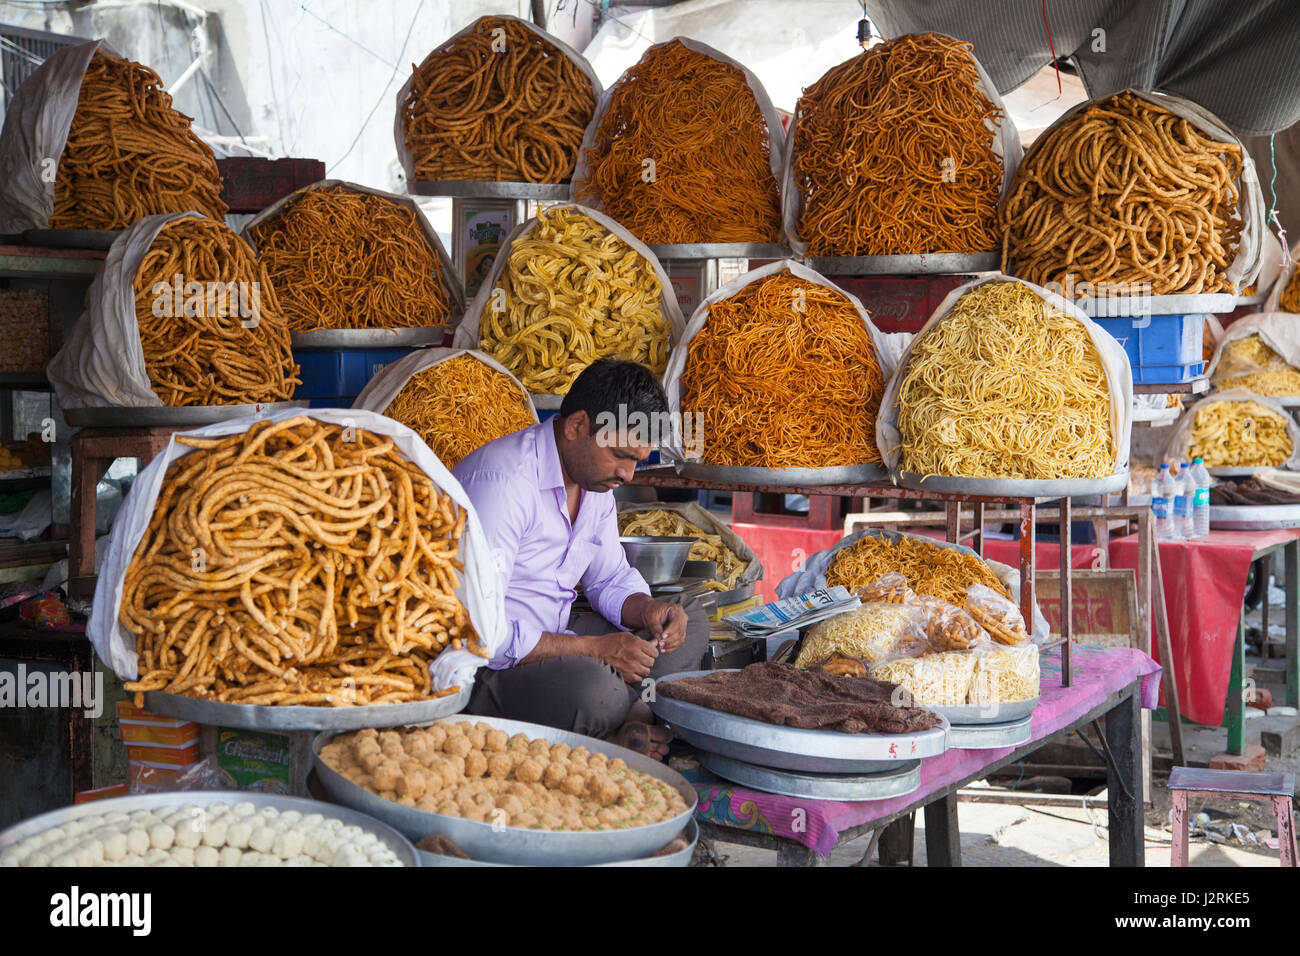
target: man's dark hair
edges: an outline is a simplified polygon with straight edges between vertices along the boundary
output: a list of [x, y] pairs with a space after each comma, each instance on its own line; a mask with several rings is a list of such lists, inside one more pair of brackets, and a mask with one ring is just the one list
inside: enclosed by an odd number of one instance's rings
[[591, 433], [595, 433], [597, 417], [603, 412], [617, 416], [622, 405], [627, 415], [640, 411], [648, 416], [668, 412], [668, 404], [665, 390], [648, 368], [636, 362], [607, 358], [596, 360], [580, 373], [564, 398], [559, 413], [563, 418], [578, 411], [585, 411], [589, 417]]

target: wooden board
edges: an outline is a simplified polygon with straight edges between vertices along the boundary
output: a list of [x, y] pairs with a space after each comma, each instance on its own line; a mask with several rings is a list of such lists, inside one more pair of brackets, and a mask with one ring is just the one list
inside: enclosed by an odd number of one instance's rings
[[[1072, 589], [1072, 619], [1071, 638], [1076, 645], [1140, 647], [1136, 594], [1135, 572], [1131, 569], [1108, 570], [1074, 570], [1071, 575]], [[1060, 634], [1060, 584], [1058, 571], [1039, 570], [1037, 577], [1037, 600], [1054, 634]]]

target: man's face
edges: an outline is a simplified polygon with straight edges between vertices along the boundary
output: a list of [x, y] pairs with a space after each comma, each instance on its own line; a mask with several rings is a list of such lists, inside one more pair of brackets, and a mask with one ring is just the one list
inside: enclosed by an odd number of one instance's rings
[[590, 420], [586, 412], [579, 411], [562, 420], [557, 439], [562, 464], [570, 479], [586, 491], [600, 493], [611, 491], [631, 480], [637, 464], [653, 451], [653, 447], [629, 441], [626, 434], [603, 429], [592, 432]]

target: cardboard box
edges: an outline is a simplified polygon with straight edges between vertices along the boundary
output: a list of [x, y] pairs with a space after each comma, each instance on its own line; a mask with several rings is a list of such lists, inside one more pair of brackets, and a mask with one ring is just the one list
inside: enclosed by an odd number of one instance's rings
[[197, 724], [190, 722], [183, 722], [180, 726], [172, 727], [147, 722], [122, 720], [120, 724], [121, 739], [128, 745], [186, 746], [198, 740], [199, 728]]
[[149, 745], [127, 745], [128, 761], [133, 764], [146, 763], [157, 766], [184, 767], [194, 764], [198, 760], [199, 742], [197, 735], [183, 746]]
[[157, 715], [137, 707], [128, 698], [117, 702], [116, 706], [119, 721], [129, 721], [133, 723], [146, 723], [157, 726], [174, 727], [192, 726], [197, 727], [193, 722]]
[[79, 804], [91, 802], [102, 799], [125, 796], [129, 796], [129, 789], [128, 784], [117, 784], [95, 789], [78, 792], [74, 798], [74, 804]]

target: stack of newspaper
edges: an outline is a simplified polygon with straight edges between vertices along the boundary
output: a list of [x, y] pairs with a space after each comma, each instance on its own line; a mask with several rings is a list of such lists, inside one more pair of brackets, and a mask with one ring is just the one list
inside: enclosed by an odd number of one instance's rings
[[801, 628], [831, 617], [860, 605], [860, 600], [843, 586], [815, 590], [724, 618], [724, 622], [743, 637], [763, 638], [782, 631]]

